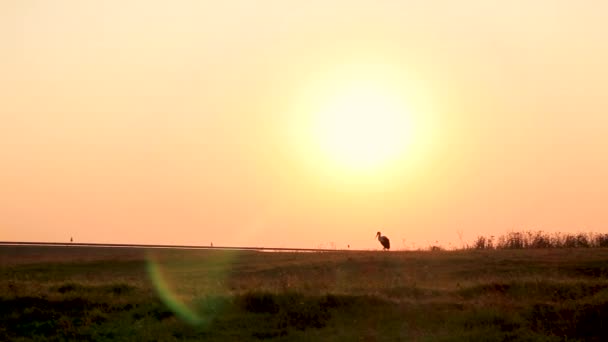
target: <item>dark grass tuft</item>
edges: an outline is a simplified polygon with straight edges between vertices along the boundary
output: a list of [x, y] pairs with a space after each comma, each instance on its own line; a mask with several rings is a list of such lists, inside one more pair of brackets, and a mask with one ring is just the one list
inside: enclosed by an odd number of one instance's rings
[[533, 305], [525, 314], [531, 329], [542, 333], [546, 335], [550, 335], [592, 341], [604, 341], [608, 340], [608, 330], [603, 328], [608, 324], [608, 302], [604, 302], [595, 303], [581, 303], [547, 304], [541, 303]]
[[415, 286], [401, 286], [388, 288], [380, 292], [390, 297], [395, 298], [409, 298], [418, 299], [422, 298], [435, 297], [441, 295], [441, 291], [426, 288], [422, 288], [414, 285]]
[[604, 260], [585, 262], [578, 264], [564, 266], [563, 269], [569, 273], [575, 276], [581, 276], [599, 278], [608, 278], [608, 262]]
[[278, 312], [280, 308], [275, 298], [276, 297], [274, 294], [263, 292], [250, 292], [243, 295], [236, 300], [239, 306], [243, 308], [245, 311], [255, 313], [269, 313], [273, 314]]
[[313, 296], [295, 292], [281, 293], [276, 293], [252, 291], [236, 297], [234, 303], [237, 310], [241, 310], [251, 314], [257, 314], [264, 320], [264, 324], [260, 324], [252, 331], [252, 337], [259, 338], [271, 338], [284, 336], [293, 331], [304, 331], [308, 329], [320, 329], [326, 327], [334, 314], [348, 312], [350, 308], [357, 306], [376, 306], [384, 302], [376, 298], [366, 296], [332, 295]]
[[78, 290], [83, 289], [84, 287], [78, 284], [72, 283], [66, 283], [66, 284], [59, 286], [57, 290], [59, 293], [63, 293], [74, 292]]
[[276, 294], [264, 292], [250, 292], [241, 296], [236, 299], [237, 306], [248, 312], [255, 313], [265, 313], [272, 314], [272, 318], [276, 321], [276, 326], [281, 330], [292, 328], [303, 330], [310, 328], [321, 328], [325, 326], [330, 317], [329, 308], [334, 308], [340, 305], [339, 301], [334, 295], [329, 299], [326, 297], [319, 297], [307, 296], [297, 293], [284, 293]]
[[115, 295], [124, 295], [133, 293], [136, 289], [135, 287], [130, 285], [124, 284], [114, 284], [110, 285], [104, 286], [103, 290], [106, 292], [111, 293]]
[[[138, 308], [138, 305], [129, 303], [124, 304], [110, 301], [96, 301], [78, 297], [60, 300], [53, 300], [41, 297], [20, 297], [16, 298], [0, 298], [0, 321], [5, 328], [0, 335], [0, 340], [12, 340], [16, 338], [29, 338], [36, 339], [52, 337], [60, 339], [66, 339], [91, 340], [89, 333], [110, 320], [112, 316]], [[151, 304], [150, 315], [160, 320], [174, 314], [165, 310], [161, 303], [155, 302], [155, 306]]]
[[168, 309], [161, 306], [158, 306], [148, 311], [148, 315], [149, 315], [159, 321], [170, 318], [176, 316], [173, 312]]
[[82, 327], [90, 325], [105, 323], [106, 317], [103, 312], [108, 310], [109, 306], [105, 304], [92, 303], [86, 300], [79, 298], [61, 301], [53, 301], [42, 298], [30, 297], [22, 297], [18, 298], [2, 300], [0, 304], [0, 320], [4, 322], [10, 327], [7, 335], [13, 337], [56, 336], [74, 338]]
[[574, 282], [534, 281], [513, 281], [509, 282], [492, 282], [461, 289], [456, 293], [465, 298], [473, 298], [482, 296], [495, 295], [510, 297], [517, 299], [524, 299], [528, 300], [532, 299], [558, 302], [566, 300], [577, 300], [589, 297], [608, 289], [608, 284], [604, 283]]
[[137, 290], [137, 288], [133, 286], [126, 284], [121, 283], [97, 286], [83, 285], [73, 282], [69, 282], [64, 284], [57, 287], [57, 292], [64, 294], [76, 293], [85, 294], [95, 293], [100, 294], [105, 294], [122, 295], [131, 294]]

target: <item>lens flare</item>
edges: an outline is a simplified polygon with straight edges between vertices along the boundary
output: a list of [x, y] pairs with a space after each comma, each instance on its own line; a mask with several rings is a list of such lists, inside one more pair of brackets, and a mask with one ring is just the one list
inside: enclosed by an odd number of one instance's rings
[[203, 318], [201, 317], [187, 306], [174, 294], [164, 278], [159, 266], [155, 262], [148, 258], [147, 266], [147, 270], [153, 285], [162, 302], [182, 320], [193, 325], [198, 325], [204, 322]]
[[239, 254], [235, 251], [218, 251], [166, 250], [160, 251], [148, 251], [146, 261], [146, 269], [152, 285], [160, 299], [179, 319], [192, 325], [206, 325], [212, 322], [213, 318], [222, 312], [227, 283], [230, 279], [230, 272]]

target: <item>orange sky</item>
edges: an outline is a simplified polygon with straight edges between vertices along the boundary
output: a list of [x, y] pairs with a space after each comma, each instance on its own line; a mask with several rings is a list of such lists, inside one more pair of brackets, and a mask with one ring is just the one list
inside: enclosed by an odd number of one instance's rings
[[[304, 247], [326, 247], [379, 248], [373, 234], [379, 229], [391, 238], [394, 248], [426, 247], [433, 242], [459, 244], [459, 231], [467, 242], [479, 235], [498, 235], [510, 230], [533, 229], [568, 232], [588, 231], [608, 232], [608, 45], [607, 3], [600, 1], [308, 1], [298, 4], [282, 1], [8, 1], [0, 3], [0, 240], [57, 241], [103, 242]], [[338, 166], [315, 131], [306, 126], [324, 102], [357, 82], [388, 90], [407, 106], [411, 145], [386, 165], [361, 172], [352, 166]], [[360, 106], [356, 95], [351, 108]]]

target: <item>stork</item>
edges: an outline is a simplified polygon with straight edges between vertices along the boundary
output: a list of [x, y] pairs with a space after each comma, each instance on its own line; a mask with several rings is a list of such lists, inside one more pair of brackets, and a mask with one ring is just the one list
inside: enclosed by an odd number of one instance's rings
[[382, 245], [384, 247], [383, 250], [389, 250], [390, 248], [390, 241], [387, 236], [382, 236], [380, 231], [378, 231], [376, 235], [376, 236], [378, 239], [378, 240]]

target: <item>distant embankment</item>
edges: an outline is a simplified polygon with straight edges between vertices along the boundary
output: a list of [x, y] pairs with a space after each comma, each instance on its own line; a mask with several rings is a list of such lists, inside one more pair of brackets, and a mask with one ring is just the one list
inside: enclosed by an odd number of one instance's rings
[[172, 245], [150, 244], [123, 244], [101, 243], [83, 243], [61, 242], [29, 242], [7, 241], [0, 241], [0, 246], [4, 245], [7, 246], [62, 246], [85, 247], [138, 248], [184, 249], [197, 249], [220, 250], [241, 250], [264, 251], [279, 251], [302, 252], [324, 252], [347, 251], [361, 251], [363, 250], [341, 249], [287, 248], [288, 247], [250, 247], [228, 246], [207, 246], [185, 245]]

